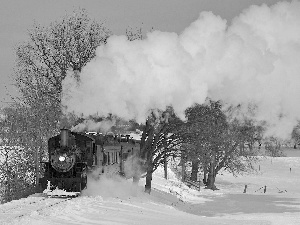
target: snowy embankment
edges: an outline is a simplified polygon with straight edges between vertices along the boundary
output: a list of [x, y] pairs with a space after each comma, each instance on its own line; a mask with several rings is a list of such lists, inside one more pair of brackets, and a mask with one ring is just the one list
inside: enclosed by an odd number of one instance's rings
[[[89, 187], [82, 196], [38, 211], [33, 209], [20, 218], [15, 218], [13, 214], [3, 213], [7, 209], [20, 206], [19, 213], [26, 210], [20, 205], [25, 205], [29, 201], [34, 201], [42, 197], [31, 197], [5, 204], [0, 206], [0, 224], [100, 224], [108, 225], [131, 224], [145, 225], [158, 224], [186, 224], [190, 225], [197, 224], [228, 224], [232, 225], [245, 224], [274, 224], [295, 225], [300, 224], [300, 158], [294, 157], [285, 157], [283, 158], [263, 158], [256, 166], [260, 170], [254, 173], [236, 177], [226, 173], [217, 177], [216, 186], [221, 189], [217, 191], [207, 190], [201, 187], [200, 192], [189, 188], [180, 182], [169, 169], [169, 180], [163, 179], [163, 171], [160, 167], [155, 173], [153, 179], [153, 190], [150, 195], [143, 193], [144, 180], [140, 181], [141, 186], [133, 187], [130, 181], [116, 180], [106, 180], [89, 182]], [[246, 184], [247, 186], [246, 193], [243, 193]]]

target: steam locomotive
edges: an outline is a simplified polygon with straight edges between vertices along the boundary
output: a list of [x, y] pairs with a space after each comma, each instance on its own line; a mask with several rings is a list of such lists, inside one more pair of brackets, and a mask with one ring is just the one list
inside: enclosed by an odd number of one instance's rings
[[49, 189], [49, 183], [51, 190], [56, 189], [64, 190], [68, 192], [81, 192], [87, 185], [87, 177], [88, 173], [96, 173], [99, 177], [104, 174], [119, 174], [124, 175], [125, 171], [124, 164], [128, 156], [135, 154], [139, 151], [139, 143], [136, 141], [129, 138], [129, 136], [119, 136], [115, 135], [111, 132], [104, 135], [91, 135], [83, 133], [72, 132], [67, 129], [62, 129], [59, 135], [52, 137], [48, 141], [48, 147], [49, 161], [43, 163], [44, 165], [44, 177], [39, 179], [40, 185], [42, 189]]

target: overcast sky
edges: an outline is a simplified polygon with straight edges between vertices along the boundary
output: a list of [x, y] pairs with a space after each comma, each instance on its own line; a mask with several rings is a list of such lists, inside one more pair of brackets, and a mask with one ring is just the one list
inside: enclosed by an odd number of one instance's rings
[[166, 31], [179, 33], [192, 22], [198, 18], [200, 12], [205, 11], [211, 11], [216, 15], [218, 15], [230, 22], [234, 17], [238, 15], [245, 9], [254, 4], [259, 5], [264, 4], [271, 5], [279, 1], [277, 0], [46, 0], [0, 0], [0, 82], [0, 106], [4, 106], [9, 99], [8, 95], [15, 95], [16, 91], [13, 90], [12, 81], [13, 68], [15, 63], [15, 47], [20, 43], [28, 39], [27, 30], [32, 27], [34, 21], [46, 26], [51, 22], [54, 21], [80, 7], [86, 9], [90, 17], [98, 21], [105, 21], [109, 29], [115, 34], [124, 34], [127, 27], [143, 27], [143, 30], [150, 30], [152, 26], [156, 30]]

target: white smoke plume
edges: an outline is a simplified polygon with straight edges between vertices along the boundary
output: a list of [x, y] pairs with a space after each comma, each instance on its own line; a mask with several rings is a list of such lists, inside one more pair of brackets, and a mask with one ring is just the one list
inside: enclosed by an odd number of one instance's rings
[[96, 56], [82, 71], [80, 75], [80, 84], [76, 83], [76, 79], [70, 73], [64, 81], [64, 97], [63, 102], [69, 110], [79, 114], [89, 115], [97, 113], [105, 116], [110, 112], [126, 119], [134, 118], [139, 122], [144, 122], [150, 110], [156, 108], [163, 110], [169, 105], [173, 106], [176, 113], [183, 118], [185, 109], [195, 103], [203, 103], [207, 97], [217, 100], [222, 100], [230, 104], [257, 104], [257, 119], [266, 120], [270, 125], [269, 134], [284, 136], [292, 131], [292, 127], [300, 117], [300, 105], [298, 101], [300, 94], [300, 1], [278, 3], [270, 7], [266, 5], [250, 7], [237, 17], [228, 25], [226, 21], [210, 12], [202, 12], [197, 20], [188, 27], [180, 34], [156, 31], [147, 34], [145, 40], [128, 41], [125, 36], [113, 36], [109, 38], [105, 46], [101, 46], [97, 49]]
[[115, 119], [109, 120], [105, 120], [98, 122], [96, 122], [90, 119], [86, 119], [81, 123], [71, 128], [71, 131], [76, 132], [83, 132], [87, 131], [88, 132], [93, 131], [98, 132], [105, 133], [111, 130], [112, 126], [113, 126], [116, 124], [116, 120]]
[[140, 177], [144, 172], [145, 174], [145, 169], [142, 168], [142, 164], [145, 163], [144, 160], [143, 160], [136, 156], [138, 155], [130, 155], [126, 160], [124, 163], [124, 170], [125, 176], [126, 178], [130, 178], [135, 176]]
[[81, 195], [84, 196], [100, 196], [104, 198], [108, 197], [112, 197], [125, 198], [132, 196], [137, 196], [142, 193], [142, 191], [137, 185], [132, 183], [132, 180], [127, 180], [124, 178], [117, 175], [111, 176], [102, 175], [97, 179], [93, 178], [95, 177], [88, 176], [87, 188], [83, 190]]

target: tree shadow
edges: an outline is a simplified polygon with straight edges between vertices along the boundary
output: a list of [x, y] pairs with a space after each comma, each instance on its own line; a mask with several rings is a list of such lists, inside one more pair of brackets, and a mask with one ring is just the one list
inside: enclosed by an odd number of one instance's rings
[[181, 205], [176, 206], [181, 210], [190, 213], [198, 215], [210, 217], [217, 216], [222, 216], [222, 214], [248, 214], [271, 213], [284, 213], [289, 212], [293, 213], [298, 212], [300, 213], [300, 200], [296, 198], [284, 197], [268, 195], [237, 194], [229, 194], [224, 196], [219, 196], [209, 197], [210, 201], [205, 202], [200, 204], [191, 204], [189, 207]]

